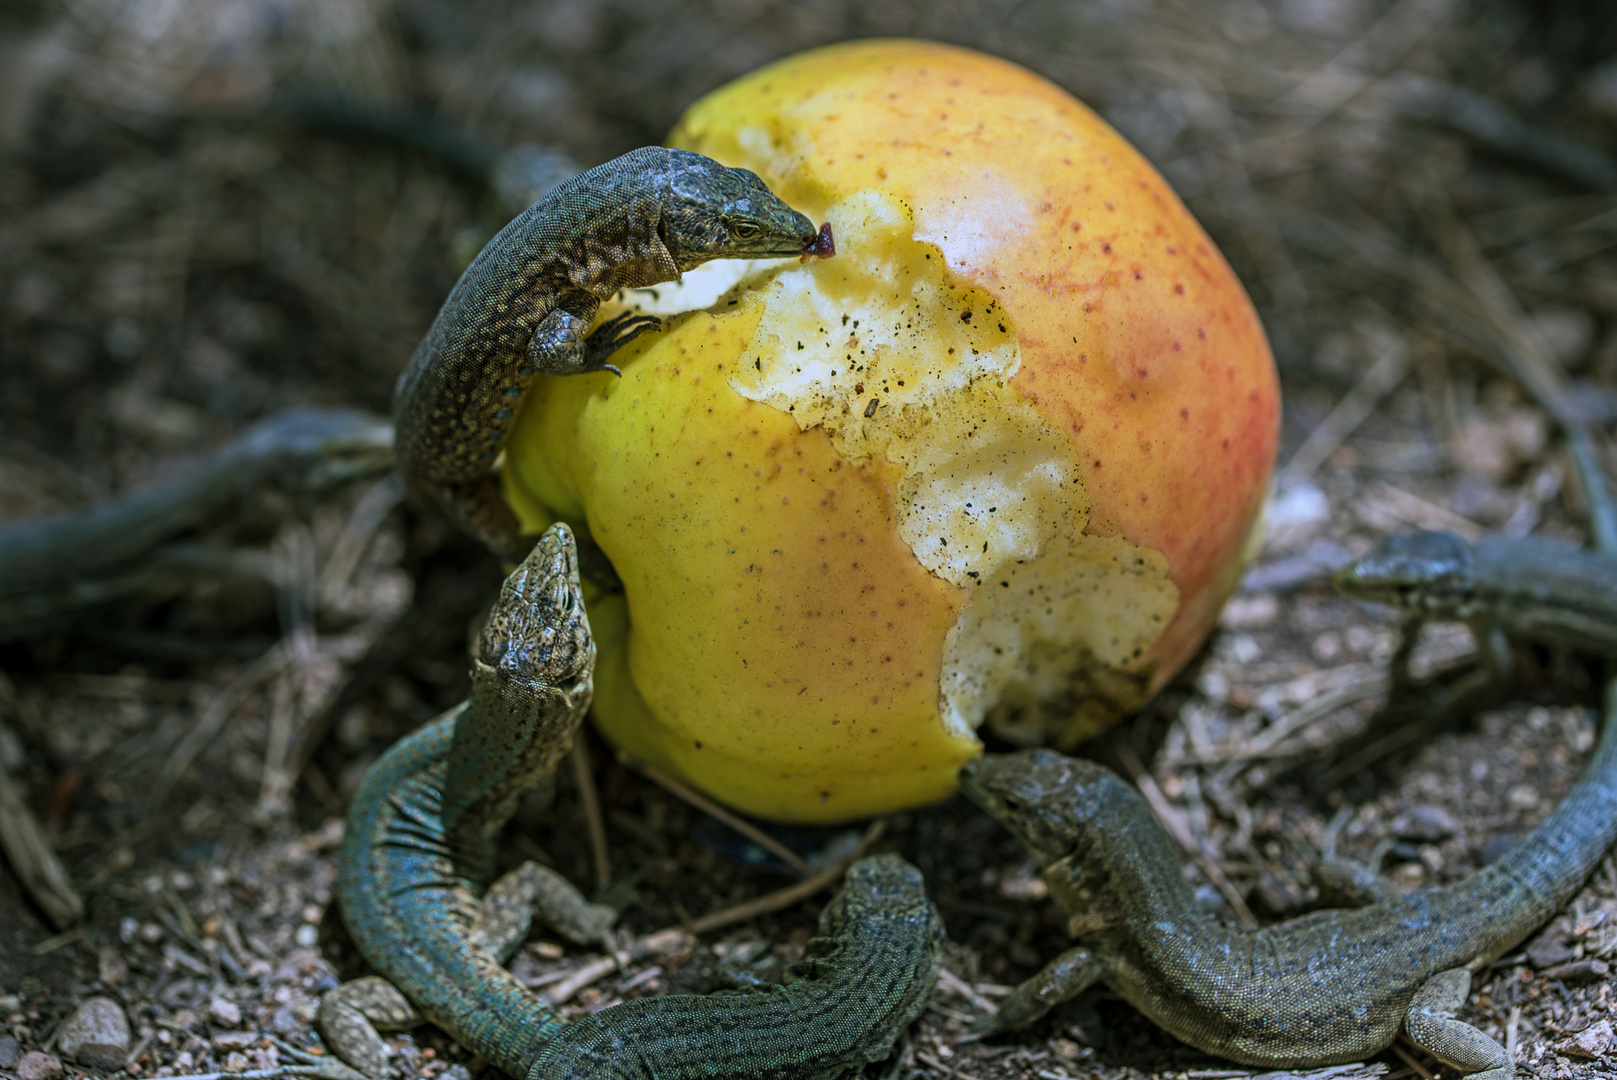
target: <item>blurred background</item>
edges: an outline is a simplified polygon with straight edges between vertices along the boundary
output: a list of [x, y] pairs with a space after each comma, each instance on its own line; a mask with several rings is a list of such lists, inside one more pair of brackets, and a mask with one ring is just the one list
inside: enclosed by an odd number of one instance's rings
[[[1543, 702], [1365, 758], [1363, 748], [1396, 624], [1320, 589], [1321, 573], [1381, 534], [1413, 526], [1545, 533], [1583, 544], [1586, 507], [1552, 416], [1520, 388], [1523, 356], [1555, 382], [1612, 469], [1608, 435], [1617, 413], [1617, 6], [1598, 0], [887, 0], [532, 0], [9, 0], [0, 6], [0, 523], [69, 512], [176, 477], [255, 422], [291, 405], [350, 406], [386, 415], [394, 380], [466, 261], [523, 204], [520, 186], [564, 156], [585, 167], [658, 140], [700, 94], [776, 58], [831, 41], [895, 34], [955, 42], [1015, 60], [1071, 91], [1110, 121], [1161, 170], [1223, 250], [1257, 303], [1284, 378], [1285, 423], [1277, 499], [1261, 559], [1202, 659], [1123, 739], [1194, 841], [1261, 918], [1296, 910], [1306, 858], [1346, 806], [1345, 846], [1381, 850], [1407, 885], [1454, 880], [1541, 816], [1577, 774], [1592, 678], [1571, 674]], [[262, 491], [196, 529], [186, 573], [139, 600], [0, 634], [0, 762], [87, 906], [87, 921], [52, 923], [0, 862], [0, 1071], [41, 1048], [89, 992], [114, 994], [131, 1018], [130, 1076], [269, 1066], [309, 1043], [314, 998], [348, 963], [327, 906], [336, 823], [357, 778], [382, 747], [465, 694], [464, 629], [500, 579], [496, 563], [374, 478], [313, 493]], [[1075, 1006], [1020, 1041], [946, 1054], [965, 1016], [1063, 946], [1016, 846], [962, 806], [898, 816], [889, 838], [926, 871], [949, 923], [956, 980], [906, 1049], [905, 1069], [939, 1077], [1119, 1075], [1198, 1064], [1117, 1006]], [[644, 933], [773, 886], [698, 833], [700, 816], [621, 768], [594, 746], [627, 921]], [[1483, 1017], [1544, 1077], [1598, 1070], [1565, 1041], [1613, 1010], [1605, 972], [1557, 983], [1522, 967], [1498, 973]], [[625, 994], [710, 988], [706, 947], [626, 987], [607, 979], [569, 1007], [598, 1008]], [[512, 847], [589, 880], [589, 849], [574, 828], [524, 835]], [[765, 959], [788, 960], [813, 922], [804, 909], [752, 929]], [[401, 1036], [403, 1068], [431, 1075], [462, 1064], [442, 1038]], [[1598, 920], [1555, 930], [1568, 959], [1598, 959], [1617, 950]], [[535, 981], [571, 961], [542, 941], [518, 958]], [[1579, 911], [1617, 910], [1616, 875]], [[1440, 658], [1469, 651], [1460, 633], [1433, 639]], [[1394, 1056], [1363, 1074], [1417, 1075]], [[552, 820], [576, 814], [566, 777]]]

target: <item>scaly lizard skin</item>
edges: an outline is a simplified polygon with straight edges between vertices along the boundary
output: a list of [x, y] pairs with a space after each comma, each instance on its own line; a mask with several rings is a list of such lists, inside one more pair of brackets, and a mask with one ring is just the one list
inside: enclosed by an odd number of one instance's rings
[[[1385, 1048], [1400, 1030], [1446, 1063], [1489, 1080], [1510, 1080], [1512, 1063], [1499, 1043], [1452, 1017], [1468, 997], [1471, 974], [1524, 939], [1570, 898], [1617, 837], [1617, 688], [1612, 684], [1603, 733], [1584, 778], [1558, 809], [1509, 855], [1453, 886], [1382, 897], [1367, 907], [1319, 912], [1255, 931], [1224, 928], [1198, 907], [1160, 826], [1135, 791], [1101, 766], [1040, 751], [974, 762], [961, 774], [965, 792], [1011, 829], [1036, 856], [1080, 943], [1021, 986], [973, 1030], [984, 1035], [1025, 1025], [1095, 981], [1104, 981], [1153, 1020], [1191, 1045], [1247, 1064], [1297, 1067], [1348, 1062]], [[1617, 559], [1534, 538], [1489, 537], [1471, 546], [1449, 533], [1420, 533], [1391, 537], [1336, 578], [1348, 594], [1412, 610], [1421, 618], [1470, 622], [1481, 643], [1513, 637], [1617, 656]]]
[[622, 290], [678, 280], [685, 271], [717, 258], [770, 258], [819, 253], [818, 234], [809, 219], [786, 206], [749, 170], [729, 168], [692, 152], [654, 147], [639, 149], [566, 181], [506, 226], [481, 252], [458, 281], [398, 382], [395, 395], [398, 469], [411, 490], [441, 508], [456, 524], [513, 563], [527, 552], [515, 517], [501, 498], [492, 470], [507, 426], [526, 387], [535, 375], [617, 371], [607, 361], [623, 345], [660, 325], [656, 317], [622, 315], [589, 332], [601, 304]]
[[1016, 834], [1038, 860], [1052, 894], [1069, 913], [1071, 934], [1080, 942], [1006, 997], [998, 1012], [978, 1022], [973, 1034], [989, 1035], [1031, 1023], [1053, 1006], [1100, 980], [1168, 1032], [1197, 1048], [1252, 1066], [1306, 1067], [1356, 1061], [1388, 1047], [1400, 1030], [1438, 1059], [1481, 1080], [1510, 1080], [1514, 1068], [1504, 1046], [1453, 1016], [1467, 1001], [1472, 974], [1526, 938], [1576, 892], [1617, 837], [1617, 691], [1610, 692], [1603, 731], [1585, 776], [1558, 808], [1508, 855], [1452, 886], [1419, 890], [1357, 909], [1320, 911], [1258, 930], [1223, 925], [1199, 905], [1174, 856], [1170, 839], [1137, 792], [1103, 766], [1041, 750], [979, 759], [962, 770], [964, 791]]
[[351, 806], [339, 858], [338, 895], [347, 924], [366, 959], [384, 976], [346, 984], [321, 999], [320, 1028], [340, 1055], [373, 1080], [390, 1076], [378, 1029], [402, 1029], [429, 1018], [478, 1055], [516, 1077], [637, 1076], [676, 1080], [732, 1076], [825, 1080], [889, 1054], [898, 1035], [922, 1011], [938, 977], [943, 931], [917, 870], [893, 856], [872, 856], [852, 866], [843, 892], [829, 906], [790, 987], [735, 994], [669, 996], [623, 1004], [568, 1029], [552, 1009], [499, 965], [526, 935], [533, 906], [548, 900], [574, 941], [604, 935], [612, 909], [586, 904], [563, 879], [529, 863], [483, 891], [493, 867], [492, 841], [522, 793], [550, 770], [569, 746], [591, 696], [594, 649], [580, 594], [576, 553], [567, 527], [558, 523], [508, 579], [477, 642], [470, 699], [392, 747], [368, 772]]
[[940, 972], [943, 929], [938, 913], [926, 897], [920, 872], [896, 855], [866, 857], [850, 867], [844, 889], [821, 913], [818, 935], [788, 972], [799, 980], [783, 987], [708, 995], [672, 995], [640, 999], [607, 1009], [567, 1029], [532, 1063], [527, 1080], [752, 1080], [829, 1080], [889, 1055], [896, 1037], [924, 1011]]
[[1337, 586], [1353, 597], [1407, 609], [1423, 620], [1455, 620], [1469, 623], [1488, 664], [1500, 675], [1508, 671], [1509, 653], [1504, 638], [1513, 638], [1617, 657], [1617, 558], [1534, 537], [1488, 536], [1471, 545], [1452, 533], [1418, 532], [1386, 538], [1373, 551], [1336, 575]]
[[[522, 793], [543, 778], [568, 750], [590, 701], [595, 650], [580, 592], [575, 544], [565, 524], [553, 526], [507, 580], [476, 643], [469, 700], [397, 743], [369, 770], [351, 804], [338, 861], [337, 893], [346, 924], [365, 959], [404, 995], [388, 997], [375, 980], [321, 1002], [322, 1028], [367, 1077], [387, 1077], [385, 1047], [363, 1019], [389, 1029], [420, 1022], [409, 1004], [487, 1060], [518, 1077], [541, 1046], [564, 1026], [559, 1017], [501, 966], [499, 954], [521, 943], [527, 924], [480, 917], [479, 902], [493, 875], [492, 841]], [[521, 879], [494, 893], [494, 909], [521, 910]], [[535, 876], [529, 898], [551, 883]]]

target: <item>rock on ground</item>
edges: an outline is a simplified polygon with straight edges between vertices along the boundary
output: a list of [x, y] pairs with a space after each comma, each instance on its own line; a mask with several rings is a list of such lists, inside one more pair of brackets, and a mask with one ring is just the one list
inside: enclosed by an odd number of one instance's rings
[[109, 997], [91, 997], [82, 1002], [62, 1028], [58, 1044], [63, 1055], [79, 1063], [109, 1070], [122, 1068], [129, 1054], [131, 1037], [129, 1025], [121, 1006]]
[[61, 1080], [63, 1073], [62, 1062], [56, 1056], [37, 1051], [32, 1051], [23, 1055], [16, 1064], [15, 1070], [19, 1080]]
[[1612, 1023], [1608, 1020], [1602, 1020], [1591, 1025], [1555, 1046], [1556, 1051], [1567, 1056], [1589, 1059], [1597, 1059], [1606, 1053], [1614, 1041], [1614, 1032]]

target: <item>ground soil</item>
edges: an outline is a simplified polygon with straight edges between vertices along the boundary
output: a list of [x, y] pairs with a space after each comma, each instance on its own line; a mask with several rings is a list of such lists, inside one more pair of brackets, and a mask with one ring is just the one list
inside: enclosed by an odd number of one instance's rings
[[[1586, 659], [1524, 655], [1521, 698], [1435, 725], [1374, 690], [1399, 637], [1396, 617], [1335, 595], [1321, 569], [1411, 526], [1536, 532], [1584, 544], [1587, 508], [1554, 420], [1497, 363], [1523, 340], [1570, 381], [1570, 396], [1603, 440], [1617, 414], [1617, 22], [1603, 4], [1444, 0], [1265, 0], [841, 4], [833, 0], [571, 0], [519, 5], [441, 0], [32, 1], [0, 10], [0, 522], [69, 511], [169, 478], [255, 420], [296, 403], [387, 410], [393, 381], [464, 262], [501, 222], [479, 154], [530, 142], [558, 146], [586, 165], [658, 139], [690, 100], [767, 60], [828, 41], [893, 33], [964, 43], [1017, 60], [1084, 97], [1161, 167], [1246, 281], [1273, 340], [1286, 395], [1281, 482], [1263, 551], [1202, 655], [1143, 715], [1083, 750], [1123, 769], [1141, 761], [1167, 813], [1261, 920], [1296, 913], [1332, 819], [1343, 824], [1338, 848], [1408, 887], [1454, 881], [1507, 849], [1567, 792], [1592, 741], [1597, 666]], [[0, 1076], [26, 1051], [55, 1052], [62, 1022], [90, 995], [111, 995], [131, 1020], [130, 1077], [268, 1068], [312, 1047], [318, 993], [360, 970], [332, 907], [334, 849], [347, 796], [382, 749], [465, 695], [465, 630], [499, 584], [494, 560], [376, 480], [312, 498], [254, 495], [191, 538], [239, 561], [162, 599], [105, 608], [0, 645], [0, 757], [88, 907], [84, 923], [58, 933], [0, 859]], [[978, 1009], [1065, 947], [1064, 922], [1014, 840], [958, 799], [891, 818], [879, 843], [918, 864], [950, 930], [945, 986], [904, 1044], [895, 1074], [956, 1079], [1247, 1075], [1167, 1039], [1128, 1007], [1095, 991], [1009, 1040], [959, 1042]], [[1611, 1058], [1579, 1053], [1578, 1034], [1617, 1020], [1607, 962], [1617, 953], [1617, 869], [1607, 860], [1533, 955], [1514, 953], [1480, 975], [1466, 1018], [1511, 1043], [1519, 1067], [1545, 1078], [1610, 1074]], [[652, 932], [791, 884], [792, 874], [748, 863], [745, 843], [612, 758], [592, 737], [618, 903], [629, 932]], [[586, 986], [564, 1006], [572, 1017], [642, 994], [713, 989], [719, 960], [746, 954], [777, 974], [813, 933], [814, 899]], [[508, 861], [540, 857], [587, 886], [596, 879], [573, 777], [564, 769], [552, 804], [528, 804], [504, 840]], [[281, 107], [288, 95], [356, 103], [363, 116], [433, 117], [472, 149], [445, 147]], [[432, 1028], [395, 1038], [406, 1075], [486, 1069]], [[589, 956], [538, 931], [513, 966], [541, 987]], [[1442, 1068], [1406, 1045], [1331, 1076], [1429, 1076]], [[1430, 629], [1416, 670], [1471, 663], [1466, 631]], [[320, 575], [357, 537], [363, 551], [334, 583]], [[1186, 870], [1229, 913], [1201, 864]], [[830, 829], [798, 838], [812, 849], [840, 839]], [[1300, 714], [1335, 691], [1336, 708]]]

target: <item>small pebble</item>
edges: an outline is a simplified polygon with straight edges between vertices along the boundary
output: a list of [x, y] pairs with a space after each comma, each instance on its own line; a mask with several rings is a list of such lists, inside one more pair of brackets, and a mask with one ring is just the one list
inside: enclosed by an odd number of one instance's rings
[[318, 944], [319, 938], [318, 927], [305, 923], [297, 927], [294, 936], [294, 940], [297, 946], [304, 948], [313, 948]]
[[217, 1034], [210, 1040], [214, 1049], [221, 1052], [244, 1051], [251, 1049], [261, 1040], [261, 1036], [253, 1032], [231, 1031]]
[[250, 1063], [245, 1054], [238, 1052], [232, 1052], [227, 1055], [224, 1065], [224, 1071], [232, 1073], [240, 1073], [248, 1070]]
[[229, 1000], [221, 997], [215, 997], [208, 1006], [208, 1015], [210, 1020], [218, 1026], [234, 1028], [239, 1026], [241, 1022], [241, 1013], [239, 1007]]
[[1614, 1040], [1614, 1034], [1612, 1022], [1603, 1019], [1555, 1045], [1556, 1052], [1569, 1056], [1590, 1059], [1601, 1058], [1611, 1047]]
[[1445, 808], [1434, 805], [1419, 805], [1396, 818], [1392, 825], [1393, 834], [1402, 839], [1423, 843], [1436, 843], [1455, 835], [1460, 831], [1457, 821]]
[[1532, 786], [1525, 784], [1513, 786], [1507, 793], [1506, 800], [1512, 808], [1519, 810], [1531, 810], [1538, 806], [1540, 799], [1539, 793]]
[[10, 1036], [0, 1036], [0, 1069], [11, 1069], [16, 1063], [21, 1054], [20, 1044], [17, 1039]]
[[1073, 1062], [1082, 1056], [1083, 1050], [1078, 1044], [1069, 1039], [1057, 1037], [1050, 1040], [1050, 1045], [1056, 1056], [1064, 1061]]
[[128, 965], [119, 951], [110, 947], [101, 949], [98, 955], [98, 974], [101, 981], [109, 987], [118, 986], [127, 979], [129, 972]]
[[1325, 631], [1315, 637], [1310, 646], [1310, 652], [1314, 659], [1322, 664], [1332, 664], [1342, 657], [1343, 647], [1341, 635], [1335, 631]]
[[1277, 597], [1271, 593], [1257, 593], [1250, 595], [1233, 597], [1226, 604], [1219, 618], [1220, 626], [1232, 630], [1250, 630], [1266, 627], [1274, 623], [1280, 616], [1280, 605]]
[[63, 1065], [58, 1057], [34, 1050], [23, 1055], [16, 1063], [15, 1070], [19, 1080], [60, 1080], [63, 1075]]
[[1603, 924], [1607, 917], [1607, 912], [1602, 910], [1584, 913], [1574, 925], [1571, 932], [1573, 937], [1580, 939]]
[[61, 1029], [57, 1044], [63, 1055], [79, 1063], [109, 1070], [123, 1068], [130, 1049], [131, 1033], [125, 1014], [117, 1002], [105, 997], [91, 997], [82, 1002]]
[[1546, 979], [1562, 981], [1571, 985], [1579, 985], [1603, 979], [1609, 974], [1610, 966], [1600, 959], [1585, 959], [1548, 968], [1541, 973]]
[[1535, 969], [1544, 969], [1567, 963], [1572, 959], [1573, 953], [1560, 939], [1547, 934], [1539, 937], [1532, 941], [1525, 952], [1529, 962]]

